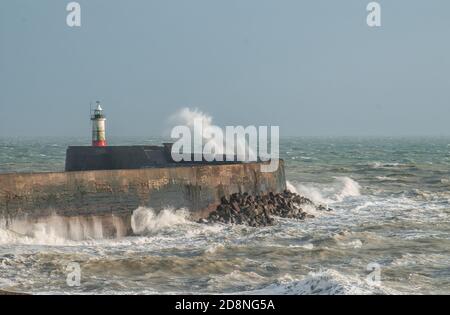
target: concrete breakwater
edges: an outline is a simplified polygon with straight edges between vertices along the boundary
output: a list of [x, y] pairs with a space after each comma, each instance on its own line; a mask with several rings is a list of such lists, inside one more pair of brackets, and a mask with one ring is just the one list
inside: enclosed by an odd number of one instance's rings
[[101, 226], [102, 236], [113, 236], [131, 233], [130, 219], [133, 211], [139, 207], [148, 207], [157, 210], [169, 207], [190, 209], [193, 220], [205, 217], [216, 208], [223, 196], [228, 196], [234, 193], [246, 193], [254, 195], [270, 192], [282, 192], [286, 187], [283, 161], [280, 161], [280, 167], [274, 173], [264, 173], [260, 171], [261, 163], [249, 163], [218, 165], [203, 165], [168, 167], [128, 170], [109, 170], [76, 172], [13, 174], [0, 174], [0, 218], [10, 225], [17, 221], [37, 221], [43, 218], [55, 216], [67, 218], [66, 224], [70, 227], [74, 218], [78, 223], [81, 219], [84, 225]]

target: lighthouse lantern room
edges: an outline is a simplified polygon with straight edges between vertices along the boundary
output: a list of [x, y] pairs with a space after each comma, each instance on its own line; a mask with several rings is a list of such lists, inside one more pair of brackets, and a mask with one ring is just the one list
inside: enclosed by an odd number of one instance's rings
[[95, 110], [91, 113], [92, 129], [92, 146], [97, 147], [104, 147], [107, 145], [106, 140], [106, 136], [105, 125], [106, 119], [103, 113], [103, 110], [101, 106], [99, 101], [97, 101]]

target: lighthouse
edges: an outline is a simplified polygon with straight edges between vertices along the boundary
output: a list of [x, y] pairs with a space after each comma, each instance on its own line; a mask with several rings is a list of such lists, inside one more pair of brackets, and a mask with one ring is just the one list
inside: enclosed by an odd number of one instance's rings
[[103, 109], [101, 108], [100, 103], [98, 100], [96, 103], [96, 107], [94, 111], [91, 115], [92, 127], [92, 146], [97, 147], [104, 147], [107, 145], [106, 140], [105, 127], [105, 123], [106, 119], [103, 113]]

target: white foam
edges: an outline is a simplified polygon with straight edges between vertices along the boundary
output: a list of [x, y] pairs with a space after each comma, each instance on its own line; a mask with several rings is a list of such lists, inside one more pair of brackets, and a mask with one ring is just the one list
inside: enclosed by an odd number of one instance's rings
[[401, 255], [401, 257], [395, 259], [391, 264], [395, 266], [435, 266], [436, 268], [440, 266], [443, 267], [450, 265], [450, 259], [448, 255], [442, 254], [428, 254], [430, 253], [424, 254], [416, 253], [414, 254], [410, 253], [406, 253]]
[[302, 278], [295, 278], [287, 274], [280, 278], [272, 284], [260, 289], [244, 292], [245, 294], [268, 295], [309, 295], [313, 294], [320, 295], [357, 295], [380, 294], [390, 294], [397, 293], [381, 287], [372, 286], [365, 281], [365, 279], [357, 276], [344, 275], [337, 271], [332, 269], [329, 269], [317, 272], [312, 272]]
[[381, 181], [397, 181], [397, 178], [384, 176], [377, 176], [376, 178]]
[[296, 186], [289, 182], [287, 182], [287, 189], [293, 192], [297, 193], [306, 197], [310, 199], [316, 203], [327, 205], [335, 202], [339, 202], [343, 201], [346, 197], [355, 197], [361, 195], [360, 191], [361, 187], [356, 181], [348, 177], [335, 177], [334, 182], [330, 185], [324, 186], [326, 185], [303, 184], [299, 184]]
[[225, 289], [232, 287], [232, 288], [237, 287], [247, 286], [258, 285], [266, 279], [264, 277], [255, 272], [246, 272], [238, 270], [235, 270], [230, 273], [223, 275], [216, 275], [212, 276], [210, 280], [208, 280], [208, 287], [210, 290], [217, 291], [217, 290], [222, 291]]
[[220, 250], [224, 249], [224, 245], [219, 243], [218, 244], [214, 244], [209, 246], [205, 249], [205, 253], [209, 254], [213, 254], [217, 252], [219, 250]]
[[295, 245], [291, 244], [287, 247], [292, 248], [301, 248], [309, 250], [313, 250], [314, 249], [314, 245], [311, 243], [306, 243], [308, 244], [299, 245]]
[[[221, 155], [226, 153], [229, 154], [238, 155], [237, 152], [242, 152], [249, 151], [250, 157], [253, 152], [247, 144], [245, 137], [237, 137], [234, 148], [229, 148], [226, 144], [226, 138], [222, 139], [222, 143], [217, 142], [211, 133], [219, 127], [213, 125], [213, 119], [211, 115], [203, 112], [197, 108], [192, 109], [187, 107], [179, 110], [169, 118], [168, 122], [172, 125], [182, 125], [188, 127], [191, 131], [193, 140], [195, 135], [202, 138], [204, 144], [207, 143], [213, 144], [215, 149], [215, 154]], [[202, 127], [201, 131], [195, 129], [194, 126], [195, 121], [201, 121]], [[245, 159], [245, 156], [240, 157]], [[200, 134], [197, 132], [203, 132]]]
[[287, 190], [293, 193], [298, 193], [297, 189], [295, 187], [291, 182], [287, 181], [286, 182], [286, 186]]
[[314, 186], [300, 184], [297, 186], [297, 190], [299, 194], [304, 196], [310, 199], [316, 203], [325, 204], [329, 204], [333, 202], [333, 200], [329, 198], [325, 197], [324, 191]]
[[158, 212], [150, 208], [140, 207], [134, 211], [131, 220], [131, 225], [132, 229], [135, 234], [140, 235], [157, 232], [163, 229], [174, 226], [188, 223], [188, 218], [189, 214], [188, 210], [184, 209], [180, 209], [176, 210], [171, 208], [164, 209]]
[[340, 192], [335, 195], [337, 200], [338, 201], [342, 201], [344, 198], [349, 197], [359, 196], [361, 195], [360, 191], [361, 187], [360, 187], [359, 183], [348, 177], [337, 177], [336, 180], [341, 183], [342, 187]]
[[[102, 218], [93, 216], [91, 217], [65, 217], [53, 215], [48, 217], [40, 218], [36, 220], [24, 219], [13, 220], [6, 225], [5, 220], [0, 219], [0, 244], [25, 244], [48, 245], [73, 245], [80, 241], [88, 240], [101, 239], [104, 237], [103, 232], [103, 227]], [[117, 237], [121, 237], [125, 235], [126, 230], [121, 219], [116, 217], [111, 217], [112, 223], [115, 227], [117, 232]]]

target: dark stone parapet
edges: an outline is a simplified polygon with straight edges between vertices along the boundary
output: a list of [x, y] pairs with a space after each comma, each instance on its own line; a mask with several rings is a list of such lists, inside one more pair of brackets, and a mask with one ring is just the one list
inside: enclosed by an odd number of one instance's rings
[[[136, 169], [159, 167], [172, 167], [198, 165], [218, 165], [241, 164], [243, 162], [238, 162], [236, 158], [231, 161], [227, 161], [225, 156], [217, 156], [217, 160], [209, 162], [201, 155], [191, 155], [190, 161], [183, 161], [177, 162], [173, 161], [171, 153], [172, 143], [165, 143], [164, 146], [145, 146], [141, 145], [129, 146], [108, 146], [104, 147], [84, 146], [71, 146], [67, 148], [66, 156], [65, 171], [71, 172], [76, 171], [105, 170], [113, 170]], [[220, 159], [224, 161], [216, 161]]]
[[171, 159], [168, 148], [157, 146], [110, 146], [104, 147], [82, 146], [70, 146], [67, 150], [66, 157], [65, 171], [72, 171], [108, 170], [129, 169], [137, 169], [149, 167], [161, 167], [169, 164]]

